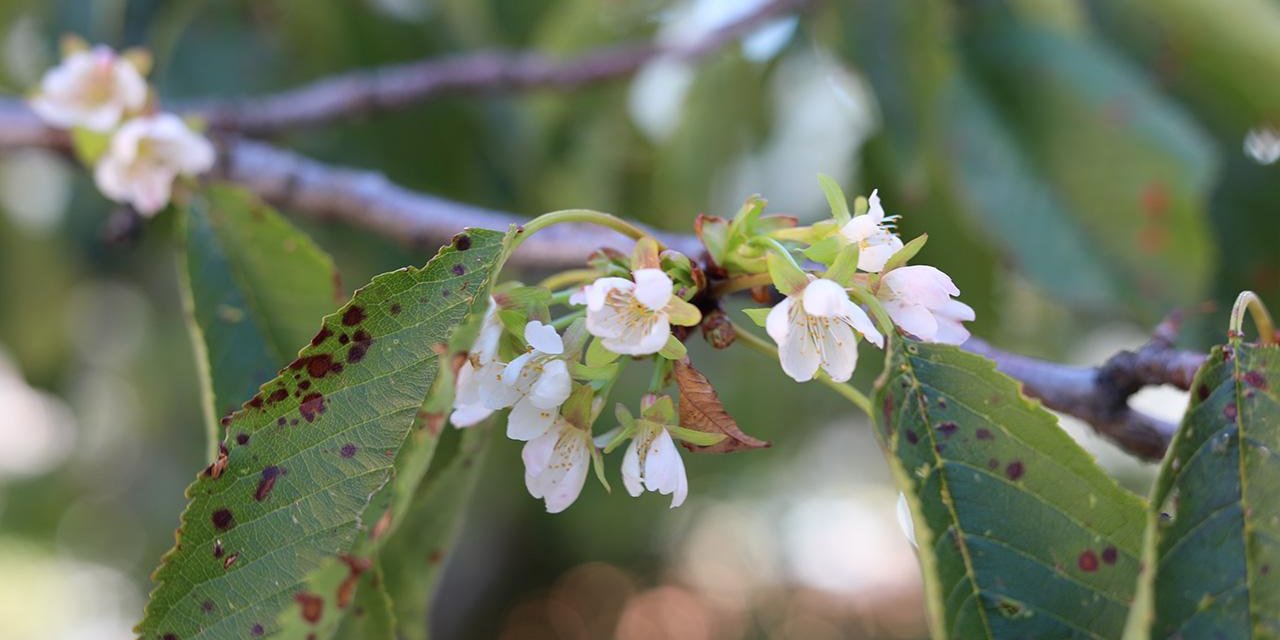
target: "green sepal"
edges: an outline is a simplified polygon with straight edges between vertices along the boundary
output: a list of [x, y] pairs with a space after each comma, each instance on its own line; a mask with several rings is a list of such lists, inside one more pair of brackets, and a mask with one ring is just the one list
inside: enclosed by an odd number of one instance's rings
[[496, 315], [498, 319], [508, 333], [517, 337], [522, 341], [524, 336], [526, 326], [530, 319], [526, 313], [522, 310], [512, 309], [499, 309]]
[[570, 362], [576, 362], [581, 354], [588, 341], [591, 337], [585, 326], [585, 320], [582, 318], [576, 318], [562, 333], [562, 338], [564, 346], [564, 350], [563, 357]]
[[756, 222], [767, 204], [767, 200], [758, 195], [749, 196], [744, 204], [735, 215], [730, 225], [730, 235], [732, 239], [740, 240], [756, 235]]
[[616, 362], [620, 355], [608, 350], [604, 345], [599, 338], [594, 338], [587, 345], [585, 356], [585, 362], [588, 367], [600, 367]]
[[925, 245], [928, 238], [927, 234], [922, 234], [907, 243], [887, 260], [881, 271], [881, 275], [894, 269], [906, 265]]
[[592, 465], [596, 477], [607, 493], [611, 493], [611, 486], [606, 477], [603, 456], [600, 448], [595, 446], [592, 442], [591, 450]]
[[767, 269], [776, 288], [785, 295], [791, 295], [808, 284], [808, 276], [792, 262], [770, 251], [766, 259]]
[[837, 254], [834, 261], [830, 265], [823, 277], [838, 283], [846, 287], [850, 286], [857, 271], [859, 260], [859, 246], [855, 243], [847, 243]]
[[700, 431], [668, 424], [664, 426], [672, 436], [677, 439], [695, 446], [712, 446], [719, 443], [727, 438], [726, 434]]
[[590, 386], [583, 384], [574, 384], [572, 392], [561, 408], [561, 414], [566, 421], [578, 428], [590, 431], [593, 421], [592, 401], [594, 397], [594, 391]]
[[676, 413], [674, 403], [671, 397], [667, 395], [660, 395], [658, 396], [646, 396], [646, 400], [642, 404], [642, 415], [644, 418], [661, 425], [672, 424], [676, 422]]
[[637, 240], [632, 253], [630, 265], [632, 271], [649, 268], [660, 268], [660, 247], [658, 243], [654, 238], [646, 236]]
[[694, 228], [696, 235], [702, 243], [713, 263], [718, 265], [725, 266], [728, 249], [728, 245], [730, 225], [724, 218], [699, 214], [695, 221]]
[[81, 163], [87, 167], [93, 167], [107, 150], [110, 143], [111, 136], [110, 132], [102, 132], [94, 131], [81, 127], [76, 127], [71, 130], [71, 139], [74, 152]]
[[586, 381], [609, 380], [616, 376], [618, 369], [617, 364], [610, 364], [599, 366], [590, 366], [585, 364], [573, 362], [569, 366], [569, 371], [573, 378], [580, 380]]
[[748, 308], [742, 310], [752, 321], [757, 327], [765, 327], [769, 313], [772, 311], [772, 308]]
[[846, 198], [839, 184], [833, 179], [823, 174], [818, 174], [818, 180], [831, 210], [833, 219], [838, 225], [842, 226], [851, 220], [851, 216]]
[[669, 360], [678, 360], [684, 358], [687, 354], [687, 350], [684, 344], [673, 335], [669, 335], [667, 341], [659, 351], [659, 355]]
[[842, 236], [834, 234], [826, 237], [812, 244], [802, 251], [803, 255], [810, 260], [826, 265], [830, 265], [841, 252], [842, 248], [849, 243], [845, 242]]
[[695, 306], [677, 297], [673, 296], [670, 300], [666, 309], [669, 323], [680, 326], [695, 326], [700, 323], [702, 318], [701, 313]]

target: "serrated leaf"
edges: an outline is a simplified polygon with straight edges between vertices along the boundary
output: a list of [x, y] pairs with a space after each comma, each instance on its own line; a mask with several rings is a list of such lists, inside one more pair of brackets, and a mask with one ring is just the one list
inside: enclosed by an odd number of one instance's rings
[[206, 419], [212, 443], [222, 439], [217, 418], [230, 414], [297, 354], [299, 348], [315, 335], [316, 321], [339, 305], [336, 270], [330, 257], [307, 236], [246, 190], [235, 186], [214, 184], [191, 196], [180, 225], [182, 277], [181, 282], [201, 377], [206, 380]]
[[404, 524], [391, 537], [384, 550], [386, 557], [396, 559], [383, 565], [385, 586], [392, 599], [396, 622], [397, 640], [426, 640], [430, 607], [443, 568], [461, 528], [462, 519], [480, 473], [485, 452], [493, 430], [487, 426], [476, 426], [457, 432], [451, 429], [442, 439], [440, 457], [416, 493]]
[[308, 597], [341, 598], [336, 587], [323, 594], [300, 589], [314, 572], [336, 560], [361, 562], [362, 558], [346, 556], [363, 534], [375, 535], [379, 524], [361, 521], [372, 496], [390, 481], [393, 465], [437, 372], [439, 349], [482, 301], [506, 255], [510, 234], [475, 229], [459, 236], [423, 268], [407, 268], [378, 276], [338, 312], [324, 319], [322, 330], [294, 361], [227, 422], [227, 457], [219, 472], [202, 474], [187, 492], [191, 500], [181, 519], [177, 542], [153, 577], [157, 583], [137, 632], [150, 639], [172, 634], [183, 639], [248, 636], [256, 624], [270, 634], [277, 629], [277, 616], [295, 601], [305, 605]]
[[1280, 448], [1280, 346], [1248, 344], [1237, 337], [1224, 346], [1216, 347], [1194, 379], [1191, 403], [1165, 458], [1150, 503], [1144, 565], [1152, 569], [1144, 572], [1126, 638], [1259, 638], [1280, 636], [1280, 586], [1273, 571], [1280, 570], [1280, 462], [1274, 455]]
[[699, 446], [687, 442], [683, 443], [690, 451], [712, 453], [723, 453], [770, 447], [771, 443], [755, 438], [744, 433], [734, 419], [725, 409], [709, 380], [693, 367], [688, 358], [674, 361], [673, 374], [680, 392], [679, 407], [679, 426], [690, 430], [711, 433], [722, 434], [727, 437], [722, 441], [710, 446]]
[[895, 476], [910, 505], [925, 585], [931, 630], [934, 638], [1117, 638], [1122, 631], [1138, 568], [1142, 533], [1143, 501], [1116, 485], [1057, 424], [1053, 416], [1022, 395], [1016, 382], [995, 370], [993, 362], [951, 346], [922, 343], [894, 337], [886, 370], [875, 391], [877, 436], [887, 452]]

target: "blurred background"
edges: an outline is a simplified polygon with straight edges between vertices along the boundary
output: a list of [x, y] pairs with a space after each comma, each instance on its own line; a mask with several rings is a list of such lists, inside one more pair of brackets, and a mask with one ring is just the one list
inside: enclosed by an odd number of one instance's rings
[[[1280, 4], [1270, 0], [1081, 0], [933, 1], [848, 0], [811, 3], [802, 15], [775, 21], [695, 65], [659, 59], [631, 77], [568, 93], [446, 97], [414, 108], [279, 137], [274, 141], [322, 160], [380, 170], [400, 185], [527, 216], [558, 208], [590, 206], [686, 233], [697, 212], [729, 215], [753, 192], [767, 196], [771, 209], [813, 220], [828, 214], [814, 175], [828, 172], [854, 194], [877, 188], [907, 238], [928, 231], [932, 239], [919, 260], [949, 272], [979, 316], [973, 332], [1002, 347], [1073, 363], [1092, 363], [1142, 342], [1150, 327], [1172, 309], [1195, 308], [1182, 336], [1186, 346], [1204, 348], [1220, 338], [1234, 293], [1248, 287], [1280, 306], [1280, 56]], [[737, 350], [715, 353], [693, 342], [692, 353], [747, 431], [775, 442], [774, 448], [723, 457], [686, 455], [692, 497], [674, 512], [657, 494], [635, 499], [590, 484], [568, 513], [550, 517], [523, 490], [518, 443], [500, 440], [490, 451], [460, 546], [449, 560], [431, 624], [440, 638], [910, 638], [926, 636], [917, 565], [895, 517], [896, 494], [866, 421], [820, 387], [791, 385], [774, 364]], [[185, 487], [205, 464], [197, 379], [178, 292], [170, 221], [161, 216], [124, 243], [103, 240], [111, 205], [96, 193], [86, 172], [48, 151], [0, 152], [0, 577], [0, 638], [128, 638], [150, 587], [148, 575], [171, 544]], [[760, 0], [339, 0], [321, 3], [279, 0], [7, 0], [0, 5], [0, 91], [20, 97], [57, 58], [57, 37], [68, 32], [117, 47], [144, 45], [156, 54], [154, 80], [164, 100], [256, 94], [361, 67], [492, 48], [566, 55], [628, 41], [691, 42], [756, 6]], [[349, 290], [381, 271], [426, 261], [434, 248], [409, 249], [358, 229], [299, 222], [336, 260]], [[1070, 421], [1065, 424], [1126, 485], [1144, 494], [1152, 473]], [[1176, 420], [1185, 399], [1158, 388], [1133, 399], [1145, 409]], [[868, 386], [879, 364], [868, 354], [858, 379]]]

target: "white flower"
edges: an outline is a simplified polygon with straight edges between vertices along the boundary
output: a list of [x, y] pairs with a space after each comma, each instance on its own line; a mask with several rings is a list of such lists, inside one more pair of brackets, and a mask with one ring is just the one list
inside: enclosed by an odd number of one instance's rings
[[701, 318], [696, 308], [673, 294], [674, 282], [660, 269], [646, 268], [633, 271], [634, 281], [616, 277], [601, 278], [585, 288], [583, 297], [587, 305], [586, 327], [591, 334], [599, 338], [606, 349], [619, 354], [640, 356], [657, 353], [667, 342], [671, 324], [693, 325]]
[[913, 519], [910, 511], [910, 507], [904, 493], [900, 491], [896, 509], [897, 521], [904, 535], [913, 547], [918, 548], [915, 533]]
[[766, 319], [766, 330], [779, 347], [779, 355], [783, 371], [798, 382], [812, 380], [820, 366], [833, 381], [846, 382], [852, 375], [857, 361], [857, 333], [878, 346], [883, 346], [883, 338], [864, 311], [850, 300], [844, 288], [833, 280], [815, 279], [771, 309]]
[[672, 496], [671, 509], [680, 506], [686, 499], [688, 492], [688, 483], [685, 468], [674, 441], [667, 429], [658, 423], [647, 420], [638, 420], [636, 432], [624, 455], [622, 466], [623, 483], [631, 496], [638, 497], [645, 489]]
[[467, 359], [458, 371], [455, 386], [454, 410], [449, 421], [459, 428], [474, 426], [488, 417], [495, 410], [488, 407], [482, 402], [480, 394], [480, 376], [477, 367], [482, 370], [496, 360], [498, 346], [502, 333], [502, 326], [497, 317], [498, 308], [495, 301], [490, 297], [489, 305], [483, 318], [479, 332]]
[[59, 128], [81, 127], [92, 130], [105, 132], [117, 126], [126, 114], [137, 111], [145, 105], [147, 98], [147, 85], [141, 74], [132, 64], [107, 47], [101, 46], [92, 49], [70, 53], [58, 66], [47, 71], [42, 79], [39, 92], [30, 101], [31, 108], [44, 122]]
[[858, 268], [864, 271], [874, 273], [881, 271], [890, 257], [904, 246], [901, 240], [885, 223], [885, 213], [881, 205], [877, 190], [874, 190], [868, 200], [869, 208], [866, 214], [855, 216], [840, 229], [840, 234], [859, 247]]
[[877, 296], [895, 324], [921, 340], [958, 345], [967, 340], [970, 334], [961, 323], [975, 319], [974, 310], [967, 305], [950, 297], [959, 295], [959, 290], [945, 273], [931, 266], [914, 265], [895, 269], [884, 275]]
[[525, 479], [527, 489], [534, 498], [544, 499], [547, 512], [556, 513], [563, 511], [576, 500], [582, 489], [592, 463], [591, 457], [594, 445], [588, 432], [571, 424], [562, 417], [557, 416], [553, 425], [542, 434], [526, 443], [521, 454], [526, 468]]
[[210, 142], [187, 127], [181, 119], [171, 113], [134, 118], [126, 123], [113, 135], [107, 151], [98, 162], [95, 173], [96, 184], [102, 193], [112, 200], [131, 204], [140, 214], [153, 215], [169, 203], [173, 180], [180, 175], [194, 176], [210, 169], [214, 163], [215, 153]]
[[560, 405], [569, 397], [572, 390], [572, 382], [566, 362], [560, 357], [564, 351], [563, 340], [552, 326], [536, 321], [530, 321], [525, 328], [525, 339], [531, 349], [505, 365], [495, 360], [481, 366], [477, 373], [479, 380], [479, 396], [482, 403], [491, 410], [513, 407], [508, 419], [507, 436], [517, 440], [528, 441], [543, 435], [554, 425]]

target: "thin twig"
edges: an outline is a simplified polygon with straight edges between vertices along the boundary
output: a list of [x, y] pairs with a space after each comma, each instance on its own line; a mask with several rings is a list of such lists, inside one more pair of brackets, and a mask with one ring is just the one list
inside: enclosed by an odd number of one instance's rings
[[326, 78], [291, 90], [259, 97], [191, 104], [186, 107], [201, 113], [212, 129], [251, 135], [266, 134], [286, 129], [305, 127], [373, 112], [402, 109], [442, 95], [455, 94], [490, 94], [534, 90], [568, 90], [631, 75], [650, 62], [661, 58], [694, 62], [745, 36], [766, 23], [802, 8], [810, 0], [771, 0], [691, 43], [642, 43], [598, 48], [567, 59], [552, 59], [539, 54], [524, 52], [483, 52], [366, 69]]

